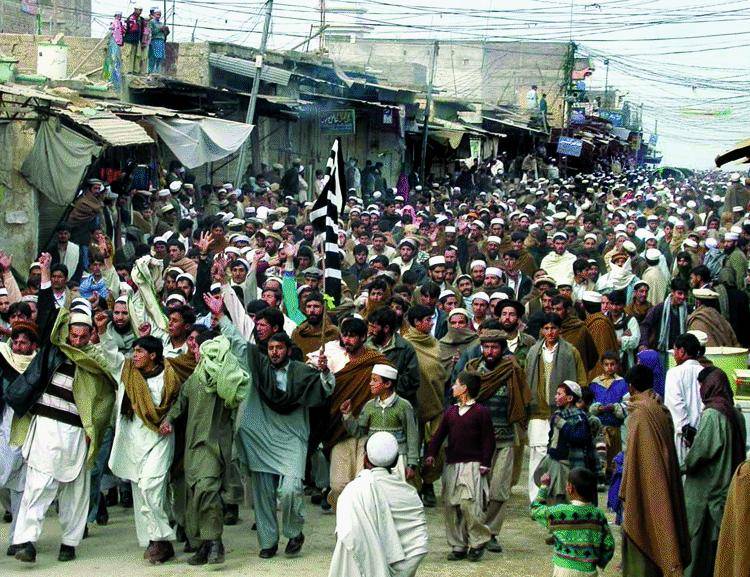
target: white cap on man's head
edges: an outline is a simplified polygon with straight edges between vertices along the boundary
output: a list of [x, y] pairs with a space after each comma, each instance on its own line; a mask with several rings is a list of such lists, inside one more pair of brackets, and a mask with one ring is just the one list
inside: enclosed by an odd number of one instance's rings
[[582, 394], [582, 390], [580, 385], [576, 382], [571, 380], [566, 380], [562, 383], [567, 386], [570, 390], [576, 397], [581, 398]]
[[396, 380], [398, 377], [398, 370], [392, 366], [387, 364], [375, 364], [372, 370], [372, 374], [375, 374], [387, 379], [392, 380]]
[[369, 462], [376, 467], [388, 467], [394, 465], [398, 457], [399, 453], [398, 443], [394, 435], [385, 431], [377, 431], [366, 441], [366, 452]]

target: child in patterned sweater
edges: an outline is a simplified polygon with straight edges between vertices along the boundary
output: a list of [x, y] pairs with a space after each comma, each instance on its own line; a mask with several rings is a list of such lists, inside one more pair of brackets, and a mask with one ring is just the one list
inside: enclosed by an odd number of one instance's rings
[[597, 482], [596, 475], [587, 469], [580, 467], [570, 470], [566, 489], [570, 502], [551, 506], [546, 505], [547, 493], [550, 481], [549, 475], [545, 474], [541, 480], [541, 488], [536, 499], [531, 505], [531, 514], [533, 519], [548, 529], [554, 536], [553, 577], [594, 577], [598, 575], [598, 568], [604, 569], [614, 555], [615, 544], [605, 514], [592, 503], [596, 500]]
[[369, 437], [376, 432], [383, 431], [393, 434], [399, 444], [399, 458], [396, 468], [403, 480], [411, 480], [415, 475], [419, 459], [419, 432], [413, 408], [410, 402], [397, 395], [394, 389], [398, 376], [398, 370], [389, 365], [378, 364], [373, 367], [370, 384], [370, 389], [373, 396], [364, 406], [358, 418], [354, 418], [351, 413], [351, 403], [348, 399], [340, 407], [343, 418], [343, 423], [348, 433], [354, 437]]

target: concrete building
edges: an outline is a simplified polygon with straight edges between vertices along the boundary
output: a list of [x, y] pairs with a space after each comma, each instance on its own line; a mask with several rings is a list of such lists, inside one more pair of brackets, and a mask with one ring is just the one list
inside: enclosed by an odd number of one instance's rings
[[82, 36], [87, 37], [91, 35], [91, 16], [92, 4], [90, 0], [0, 0], [0, 33], [34, 34], [38, 30], [43, 34], [53, 35], [61, 33], [67, 36]]

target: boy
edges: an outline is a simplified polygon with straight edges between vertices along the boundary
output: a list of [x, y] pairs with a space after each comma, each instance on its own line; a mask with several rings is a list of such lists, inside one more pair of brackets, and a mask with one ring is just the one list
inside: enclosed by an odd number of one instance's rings
[[597, 485], [595, 475], [586, 468], [576, 467], [571, 470], [566, 485], [566, 492], [571, 502], [550, 506], [545, 503], [551, 480], [548, 473], [541, 478], [541, 488], [536, 499], [531, 505], [531, 514], [533, 519], [548, 529], [554, 536], [553, 577], [594, 577], [598, 574], [597, 567], [604, 569], [614, 555], [615, 542], [608, 525], [606, 515], [592, 503], [596, 500]]
[[557, 409], [552, 415], [550, 421], [550, 429], [547, 452], [548, 460], [548, 472], [551, 478], [549, 500], [554, 503], [566, 502], [566, 489], [569, 471], [575, 467], [584, 467], [593, 472], [596, 470], [596, 458], [587, 414], [575, 405], [583, 397], [580, 385], [574, 381], [566, 380], [557, 387], [555, 398]]
[[614, 351], [607, 351], [602, 356], [601, 363], [605, 372], [590, 383], [590, 388], [594, 395], [594, 402], [591, 406], [590, 412], [599, 419], [602, 425], [604, 438], [606, 446], [606, 468], [607, 480], [611, 477], [614, 468], [613, 459], [622, 450], [621, 427], [626, 416], [624, 407], [623, 398], [628, 392], [627, 382], [617, 374], [619, 367], [619, 355]]
[[429, 445], [424, 467], [432, 467], [443, 442], [449, 439], [445, 450], [446, 460], [442, 478], [447, 541], [453, 550], [447, 557], [450, 562], [465, 559], [475, 562], [480, 560], [491, 537], [490, 529], [482, 522], [489, 489], [487, 479], [495, 446], [495, 435], [489, 410], [475, 401], [482, 385], [478, 375], [462, 371], [452, 386], [452, 394], [458, 403], [445, 410], [442, 420]]
[[366, 403], [357, 420], [351, 417], [351, 400], [348, 399], [342, 403], [340, 408], [346, 430], [353, 438], [369, 437], [376, 432], [383, 431], [393, 434], [399, 444], [399, 457], [396, 468], [402, 480], [410, 480], [414, 478], [419, 456], [419, 438], [416, 420], [411, 403], [397, 395], [394, 389], [398, 376], [398, 371], [394, 367], [384, 364], [377, 364], [373, 366], [369, 389], [374, 397]]
[[601, 421], [590, 412], [591, 407], [594, 402], [594, 392], [588, 387], [582, 390], [582, 397], [575, 405], [585, 412], [588, 417], [589, 426], [596, 453], [597, 463], [596, 473], [600, 492], [605, 490], [606, 476], [606, 472], [605, 468], [606, 462], [606, 446]]

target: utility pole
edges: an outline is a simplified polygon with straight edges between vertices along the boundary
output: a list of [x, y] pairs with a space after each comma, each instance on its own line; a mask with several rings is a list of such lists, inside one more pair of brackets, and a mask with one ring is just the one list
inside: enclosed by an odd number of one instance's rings
[[608, 89], [608, 81], [609, 63], [609, 59], [604, 59], [604, 63], [606, 67], [605, 74], [605, 78], [604, 101], [604, 108], [608, 109], [612, 107], [609, 106]]
[[325, 0], [320, 0], [320, 22], [319, 49], [322, 54], [325, 47], [325, 36], [324, 32], [326, 27], [326, 5]]
[[[251, 94], [245, 121], [248, 124], [252, 124], [254, 117], [264, 57], [265, 55], [271, 20], [273, 0], [267, 0], [264, 25], [259, 52], [256, 56], [255, 65], [255, 69]], [[244, 174], [247, 154], [247, 141], [245, 141], [240, 148], [235, 183], [239, 188], [242, 184], [242, 178]]]
[[439, 49], [439, 43], [436, 39], [434, 43], [431, 58], [430, 71], [424, 120], [422, 146], [421, 152], [420, 175], [421, 182], [424, 183], [426, 174], [426, 160], [428, 137], [428, 125], [430, 116], [432, 101], [433, 84], [437, 57]]

